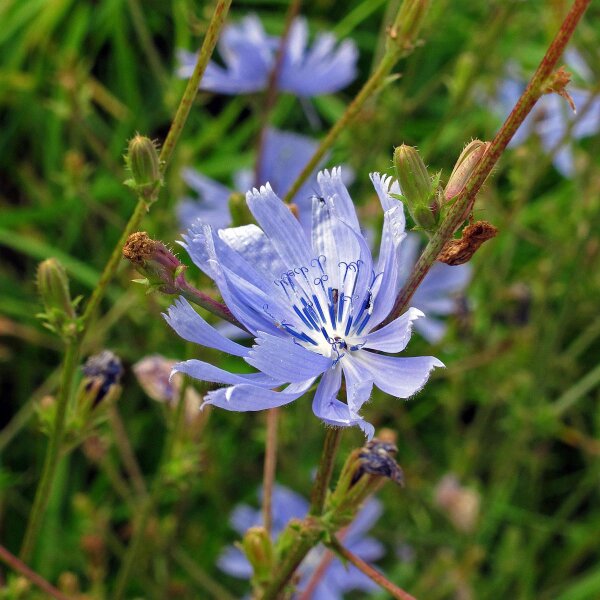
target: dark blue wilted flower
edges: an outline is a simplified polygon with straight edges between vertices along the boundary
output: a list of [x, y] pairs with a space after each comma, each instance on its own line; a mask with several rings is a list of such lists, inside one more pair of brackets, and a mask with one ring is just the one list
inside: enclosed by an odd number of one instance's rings
[[[425, 313], [425, 317], [416, 321], [414, 327], [428, 342], [435, 343], [441, 340], [447, 329], [447, 325], [439, 318], [456, 313], [459, 306], [458, 297], [470, 281], [472, 270], [469, 264], [454, 266], [436, 262], [429, 271], [411, 299], [411, 305]], [[404, 284], [417, 260], [420, 243], [419, 235], [410, 232], [402, 245], [400, 282]]]
[[[277, 89], [303, 97], [307, 97], [333, 93], [345, 87], [356, 77], [357, 48], [353, 41], [346, 40], [338, 44], [332, 33], [318, 33], [312, 45], [308, 47], [308, 26], [305, 18], [296, 18], [290, 28], [277, 81]], [[218, 44], [219, 52], [225, 66], [223, 67], [212, 61], [208, 64], [201, 83], [200, 89], [227, 94], [253, 93], [267, 88], [270, 74], [274, 67], [281, 37], [268, 35], [257, 15], [249, 15], [236, 24], [230, 24], [224, 29]], [[197, 55], [181, 49], [178, 54], [179, 62], [178, 75], [188, 79], [193, 72]]]
[[[317, 546], [309, 553], [299, 568], [298, 596], [311, 582], [312, 576], [325, 561], [329, 563], [324, 571], [319, 574], [319, 580], [311, 597], [314, 600], [341, 600], [344, 593], [354, 590], [369, 592], [378, 589], [374, 582], [352, 565], [344, 566], [340, 560], [331, 556], [323, 546]], [[376, 499], [369, 499], [350, 526], [340, 532], [339, 537], [350, 551], [367, 562], [375, 561], [383, 555], [384, 549], [380, 542], [371, 537], [366, 536], [383, 511], [380, 504]], [[290, 520], [304, 518], [308, 512], [308, 502], [302, 497], [285, 487], [276, 484], [273, 491], [272, 506], [273, 534], [276, 539]], [[230, 575], [248, 580], [252, 575], [252, 568], [242, 551], [232, 545], [222, 553], [218, 561], [219, 568]], [[263, 524], [261, 511], [244, 504], [236, 507], [230, 519], [231, 525], [236, 532], [242, 535], [251, 527]]]
[[[574, 113], [564, 98], [555, 93], [545, 95], [540, 98], [512, 139], [508, 147], [516, 147], [522, 144], [533, 134], [538, 136], [543, 147], [549, 153], [554, 153], [553, 164], [564, 177], [571, 177], [574, 172], [573, 141], [594, 135], [600, 131], [600, 95], [589, 90], [568, 86], [568, 92], [579, 112], [585, 107], [585, 114], [581, 115]], [[494, 104], [501, 115], [506, 116], [514, 106], [525, 88], [525, 84], [512, 74], [501, 82]], [[584, 78], [589, 70], [578, 54], [571, 52], [567, 59]], [[514, 73], [516, 69], [513, 64], [509, 68], [509, 73]], [[569, 135], [567, 136], [570, 127], [572, 127]]]
[[[299, 174], [317, 149], [318, 143], [309, 137], [294, 133], [269, 128], [266, 133], [258, 171], [258, 183], [263, 184], [269, 182], [274, 192], [282, 197], [289, 190]], [[198, 219], [218, 229], [230, 226], [231, 218], [229, 207], [229, 198], [234, 191], [221, 184], [201, 174], [194, 169], [188, 168], [183, 171], [183, 176], [186, 182], [196, 193], [198, 198], [185, 197], [177, 208], [179, 221], [182, 227], [187, 229]], [[292, 200], [298, 207], [301, 221], [306, 227], [310, 227], [311, 197], [317, 184], [315, 172], [301, 187]], [[234, 183], [236, 191], [244, 192], [254, 186], [254, 173], [247, 168], [234, 172]]]
[[[434, 357], [396, 357], [382, 354], [402, 352], [409, 342], [413, 322], [424, 314], [413, 307], [384, 327], [375, 331], [392, 309], [400, 286], [401, 244], [405, 237], [405, 219], [402, 203], [391, 196], [400, 192], [397, 183], [376, 173], [371, 177], [385, 213], [379, 258], [375, 263], [361, 230], [351, 198], [342, 181], [340, 168], [318, 174], [319, 194], [312, 199], [312, 228], [307, 232], [268, 185], [247, 192], [247, 204], [261, 228], [251, 225], [215, 231], [211, 226], [198, 222], [184, 236], [184, 246], [195, 264], [214, 280], [226, 304], [255, 340], [250, 349], [222, 336], [180, 297], [164, 317], [183, 339], [241, 357], [258, 372], [234, 374], [197, 359], [179, 363], [173, 369], [195, 378], [229, 385], [207, 393], [204, 403], [235, 411], [255, 411], [286, 405], [306, 393], [322, 375], [312, 402], [313, 413], [327, 424], [338, 426], [358, 425], [371, 438], [374, 428], [358, 414], [369, 399], [373, 385], [396, 397], [409, 398], [424, 386], [432, 369], [444, 365]], [[345, 379], [346, 403], [337, 398], [343, 375]], [[281, 392], [273, 389], [288, 384]]]

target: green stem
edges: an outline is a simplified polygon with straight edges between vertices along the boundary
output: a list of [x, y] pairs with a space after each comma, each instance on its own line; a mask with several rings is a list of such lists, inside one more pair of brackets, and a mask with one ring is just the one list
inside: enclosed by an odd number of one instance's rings
[[356, 117], [368, 99], [379, 89], [399, 58], [400, 52], [395, 48], [387, 51], [375, 71], [364, 85], [358, 94], [348, 106], [342, 116], [330, 130], [284, 197], [284, 202], [290, 202], [304, 183], [317, 167], [325, 155], [337, 139], [339, 135]]
[[277, 436], [279, 412], [279, 408], [272, 408], [267, 411], [267, 420], [266, 435], [265, 454], [263, 472], [263, 500], [262, 504], [263, 524], [266, 530], [270, 533], [272, 528], [272, 497], [275, 478], [277, 458]]
[[343, 546], [335, 536], [331, 536], [331, 540], [329, 546], [338, 554], [356, 567], [373, 581], [392, 595], [392, 597], [398, 600], [416, 600], [413, 596], [400, 588], [387, 579], [384, 575]]
[[332, 427], [327, 429], [320, 461], [311, 496], [311, 502], [309, 514], [319, 516], [323, 513], [324, 506], [330, 480], [332, 475], [335, 462], [335, 458], [341, 439], [343, 428]]
[[493, 140], [463, 189], [453, 201], [453, 205], [437, 232], [433, 235], [416, 264], [406, 284], [399, 294], [390, 314], [380, 327], [384, 326], [399, 316], [407, 307], [415, 291], [435, 261], [446, 242], [450, 240], [472, 207], [477, 194], [517, 130], [543, 93], [544, 86], [555, 69], [556, 65], [573, 33], [576, 26], [591, 0], [576, 0], [564, 20], [558, 32], [543, 58], [533, 77], [505, 122]]
[[386, 50], [377, 67], [357, 95], [348, 106], [342, 116], [330, 130], [284, 197], [284, 202], [290, 202], [302, 185], [316, 168], [326, 153], [332, 146], [341, 132], [356, 118], [369, 98], [380, 89], [398, 61], [412, 52], [429, 6], [429, 0], [404, 0], [399, 9], [392, 25], [385, 35]]
[[68, 403], [71, 396], [74, 373], [78, 363], [79, 351], [79, 344], [77, 339], [71, 339], [67, 344], [63, 366], [60, 387], [56, 403], [56, 410], [53, 428], [46, 453], [42, 474], [37, 489], [22, 545], [20, 555], [22, 560], [29, 561], [33, 551], [35, 544], [50, 497], [51, 489], [59, 459], [65, 426]]
[[192, 75], [189, 80], [171, 126], [161, 150], [160, 157], [162, 172], [166, 169], [182, 131], [197, 93], [200, 82], [217, 42], [229, 10], [232, 0], [219, 0], [213, 14], [207, 31]]

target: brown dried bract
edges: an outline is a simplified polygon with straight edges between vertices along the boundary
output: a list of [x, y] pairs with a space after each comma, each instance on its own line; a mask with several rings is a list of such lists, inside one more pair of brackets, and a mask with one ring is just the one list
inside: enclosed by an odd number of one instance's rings
[[460, 265], [469, 261], [473, 255], [484, 242], [496, 236], [498, 231], [496, 227], [486, 221], [478, 221], [467, 226], [463, 231], [460, 239], [448, 241], [438, 256], [437, 260], [452, 266]]
[[149, 237], [146, 232], [135, 232], [129, 236], [123, 248], [123, 257], [129, 260], [135, 264], [142, 264], [152, 255], [155, 249], [156, 242]]
[[570, 83], [572, 75], [566, 70], [564, 66], [562, 66], [548, 78], [547, 83], [543, 90], [544, 94], [556, 93], [566, 99], [574, 113], [576, 112], [576, 107], [572, 98], [566, 89], [566, 86]]

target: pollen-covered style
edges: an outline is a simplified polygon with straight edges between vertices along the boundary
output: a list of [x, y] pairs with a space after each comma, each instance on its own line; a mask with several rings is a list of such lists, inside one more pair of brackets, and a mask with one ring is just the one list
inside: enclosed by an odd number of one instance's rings
[[[330, 33], [317, 34], [312, 46], [308, 47], [308, 25], [304, 18], [299, 17], [293, 21], [286, 42], [277, 80], [277, 89], [303, 97], [307, 97], [333, 93], [348, 85], [356, 76], [357, 48], [353, 41], [346, 40], [337, 45], [335, 36]], [[281, 37], [268, 35], [265, 31], [259, 18], [255, 15], [248, 15], [238, 23], [229, 25], [224, 29], [218, 44], [219, 51], [225, 67], [210, 61], [202, 80], [201, 89], [226, 94], [251, 93], [261, 91], [267, 87], [271, 72], [274, 68]], [[178, 74], [182, 77], [190, 77], [196, 62], [195, 54], [181, 49], [178, 54], [179, 62]]]
[[[444, 365], [434, 357], [394, 357], [381, 353], [396, 353], [404, 350], [410, 338], [413, 322], [424, 314], [414, 307], [379, 330], [375, 328], [389, 315], [399, 289], [401, 244], [406, 235], [403, 205], [390, 195], [400, 191], [391, 178], [373, 174], [371, 178], [384, 210], [384, 223], [378, 260], [374, 261], [367, 243], [361, 232], [353, 204], [338, 169], [318, 173], [319, 195], [313, 198], [311, 227], [303, 227], [268, 185], [248, 192], [246, 202], [261, 228], [251, 225], [215, 231], [209, 226], [198, 222], [184, 237], [184, 245], [195, 264], [214, 280], [227, 306], [254, 338], [252, 347], [243, 346], [224, 337], [199, 316], [186, 300], [180, 299], [169, 308], [166, 320], [180, 336], [187, 340], [241, 357], [259, 371], [251, 374], [234, 374], [199, 360], [190, 360], [177, 364], [174, 369], [198, 379], [229, 385], [206, 394], [205, 403], [236, 411], [260, 410], [285, 405], [305, 394], [322, 374], [313, 399], [313, 412], [325, 422], [337, 426], [359, 425], [370, 438], [374, 428], [360, 416], [361, 407], [369, 399], [373, 385], [396, 397], [408, 398], [422, 388], [433, 368]], [[345, 380], [346, 402], [337, 399], [343, 376]], [[287, 384], [281, 392], [274, 389]]]

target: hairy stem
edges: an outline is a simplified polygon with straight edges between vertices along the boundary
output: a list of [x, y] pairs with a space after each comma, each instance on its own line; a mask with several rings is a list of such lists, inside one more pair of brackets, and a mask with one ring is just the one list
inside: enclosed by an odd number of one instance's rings
[[392, 597], [398, 600], [416, 600], [413, 596], [400, 588], [387, 579], [383, 574], [347, 549], [339, 542], [335, 536], [331, 536], [331, 540], [329, 546], [345, 559], [356, 567], [373, 581], [392, 595]]
[[62, 592], [53, 586], [36, 572], [31, 569], [22, 561], [7, 550], [4, 546], [0, 545], [0, 560], [6, 564], [15, 571], [21, 574], [48, 595], [58, 600], [70, 600]]
[[520, 98], [467, 182], [464, 188], [453, 201], [453, 206], [438, 230], [432, 237], [421, 255], [404, 287], [400, 292], [388, 317], [380, 326], [381, 328], [399, 316], [407, 307], [414, 293], [433, 264], [447, 241], [451, 239], [463, 220], [463, 216], [469, 212], [479, 191], [517, 130], [543, 93], [544, 86], [556, 67], [557, 63], [572, 35], [576, 26], [591, 0], [576, 0], [564, 20], [558, 32], [544, 56], [537, 70]]
[[309, 514], [319, 516], [323, 513], [324, 506], [329, 484], [333, 471], [335, 459], [342, 435], [343, 429], [338, 427], [331, 427], [327, 429], [320, 461], [317, 473], [311, 495], [311, 502]]

